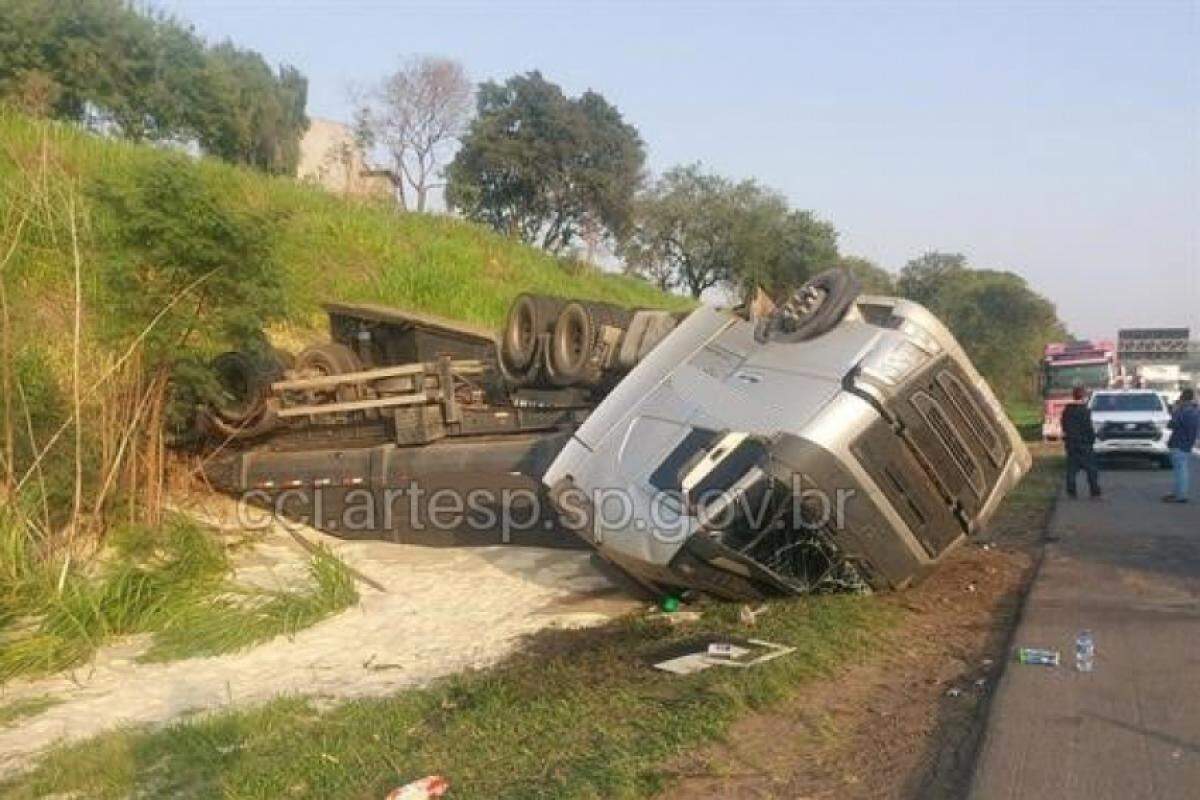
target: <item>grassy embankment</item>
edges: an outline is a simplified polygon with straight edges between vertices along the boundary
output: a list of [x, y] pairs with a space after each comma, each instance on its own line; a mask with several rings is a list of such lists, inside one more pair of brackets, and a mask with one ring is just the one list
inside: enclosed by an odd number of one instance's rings
[[[254, 592], [228, 584], [226, 547], [162, 510], [167, 486], [178, 467], [163, 446], [164, 371], [175, 361], [198, 361], [237, 344], [226, 332], [229, 319], [259, 319], [294, 343], [322, 338], [321, 301], [374, 301], [489, 325], [498, 325], [514, 295], [526, 290], [583, 296], [633, 305], [686, 305], [634, 280], [562, 262], [482, 229], [447, 218], [398, 214], [382, 205], [345, 200], [306, 186], [206, 160], [196, 161], [0, 112], [0, 375], [4, 383], [0, 417], [0, 682], [17, 675], [51, 672], [80, 663], [111, 636], [155, 632], [154, 657], [219, 652], [295, 630], [355, 601], [354, 591], [340, 562], [327, 554], [312, 559], [310, 588], [296, 593]], [[243, 272], [257, 289], [238, 297]], [[164, 197], [185, 211], [158, 206]], [[235, 291], [204, 293], [217, 284]]]
[[[878, 658], [908, 611], [880, 596], [829, 596], [774, 602], [752, 635], [798, 647], [798, 652], [750, 671], [712, 670], [688, 677], [667, 676], [648, 667], [651, 656], [670, 643], [701, 634], [746, 635], [731, 605], [711, 605], [698, 625], [681, 629], [631, 617], [594, 630], [549, 632], [534, 639], [526, 650], [496, 668], [449, 678], [429, 688], [322, 708], [305, 698], [283, 698], [258, 708], [221, 713], [159, 729], [122, 730], [52, 752], [33, 772], [0, 787], [15, 799], [63, 792], [102, 798], [132, 796], [258, 798], [295, 797], [379, 798], [392, 786], [432, 772], [448, 776], [456, 798], [631, 798], [649, 796], [665, 781], [659, 767], [675, 754], [722, 736], [736, 717], [789, 696], [805, 684], [833, 674], [842, 663]], [[1057, 491], [1059, 460], [1038, 457], [1033, 473], [1006, 499], [994, 523], [995, 531], [1022, 531], [1042, 525]]]

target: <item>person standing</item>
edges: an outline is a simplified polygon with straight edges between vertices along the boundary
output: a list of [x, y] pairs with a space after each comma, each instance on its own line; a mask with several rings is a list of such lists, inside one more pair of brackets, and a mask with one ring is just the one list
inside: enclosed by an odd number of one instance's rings
[[1072, 402], [1065, 406], [1061, 418], [1061, 427], [1066, 454], [1066, 491], [1069, 497], [1077, 497], [1076, 484], [1077, 473], [1081, 470], [1086, 472], [1091, 498], [1097, 498], [1101, 496], [1094, 450], [1095, 432], [1090, 411], [1086, 403], [1086, 393], [1083, 387], [1077, 386], [1072, 389]]
[[1195, 446], [1200, 428], [1200, 409], [1196, 406], [1194, 389], [1188, 388], [1182, 391], [1180, 397], [1168, 426], [1171, 431], [1168, 443], [1173, 471], [1174, 490], [1163, 498], [1164, 502], [1183, 503], [1188, 502], [1190, 486], [1189, 464], [1192, 451]]

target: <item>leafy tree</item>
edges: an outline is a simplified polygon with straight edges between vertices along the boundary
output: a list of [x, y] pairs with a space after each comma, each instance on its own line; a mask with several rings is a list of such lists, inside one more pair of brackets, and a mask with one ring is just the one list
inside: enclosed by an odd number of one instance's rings
[[704, 173], [698, 164], [672, 168], [639, 197], [635, 205], [635, 223], [619, 249], [629, 271], [652, 280], [662, 288], [681, 288], [697, 298], [709, 287], [722, 285], [741, 289], [758, 283], [774, 294], [793, 288], [836, 260], [836, 233], [830, 224], [816, 220], [810, 212], [792, 210], [782, 196], [751, 181], [734, 183], [720, 176]]
[[643, 144], [636, 129], [624, 121], [620, 112], [592, 90], [572, 99], [537, 71], [511, 78], [503, 84], [481, 83], [477, 93], [477, 115], [448, 170], [447, 203], [468, 217], [555, 253], [563, 252], [588, 225], [618, 237], [626, 227], [645, 157]]
[[630, 236], [623, 242], [620, 251], [629, 271], [646, 277], [662, 289], [681, 288], [698, 298], [707, 288], [732, 281], [735, 267], [738, 212], [734, 198], [735, 187], [725, 178], [701, 172], [699, 164], [672, 168], [638, 198], [634, 207], [635, 222]]
[[898, 281], [899, 293], [924, 304], [947, 325], [980, 371], [1001, 397], [1007, 400], [1033, 400], [1035, 394], [1038, 363], [1046, 343], [1067, 336], [1052, 303], [1029, 287], [1024, 279], [1012, 272], [970, 268], [962, 255], [932, 252], [908, 263]]
[[122, 0], [0, 0], [0, 99], [32, 113], [91, 124], [128, 139], [196, 141], [211, 155], [281, 173], [294, 171], [300, 138], [308, 124], [304, 114], [307, 81], [294, 69], [285, 67], [276, 74], [256, 52], [239, 50], [229, 43], [210, 48], [190, 28], [163, 14], [143, 10]]
[[891, 273], [880, 267], [868, 259], [854, 256], [842, 256], [838, 261], [839, 266], [851, 272], [859, 281], [865, 294], [894, 295], [896, 291], [896, 277]]
[[939, 312], [952, 329], [979, 370], [1005, 399], [1030, 398], [1035, 394], [1038, 364], [1046, 342], [1064, 337], [1065, 332], [1052, 303], [1029, 288], [1024, 279], [1010, 272], [986, 270], [973, 270], [948, 283], [936, 303]]
[[135, 257], [104, 265], [103, 275], [109, 303], [121, 309], [111, 317], [119, 321], [119, 329], [110, 332], [119, 339], [137, 334], [165, 308], [171, 310], [156, 323], [146, 342], [153, 361], [172, 358], [180, 349], [191, 345], [253, 342], [265, 324], [283, 312], [280, 267], [273, 253], [278, 222], [270, 217], [229, 207], [221, 201], [222, 195], [181, 155], [148, 163], [93, 185], [89, 191], [113, 220], [116, 235], [125, 246], [118, 251]]
[[390, 155], [396, 172], [401, 178], [400, 193], [402, 206], [408, 207], [404, 183], [415, 193], [415, 211], [425, 211], [430, 190], [443, 186], [437, 181], [448, 150], [463, 133], [470, 117], [473, 88], [461, 64], [450, 59], [425, 57], [410, 61], [397, 71], [384, 79], [368, 96], [358, 115], [356, 130], [360, 142], [368, 147], [376, 145], [383, 147]]
[[309, 124], [304, 112], [308, 82], [300, 72], [290, 67], [282, 67], [277, 75], [257, 52], [238, 48], [227, 41], [210, 49], [204, 68], [204, 90], [194, 118], [194, 125], [200, 145], [208, 153], [230, 161], [251, 165], [276, 174], [294, 173], [299, 155], [299, 139]]
[[945, 253], [930, 251], [915, 259], [909, 261], [901, 271], [896, 283], [898, 292], [902, 295], [924, 305], [932, 306], [943, 288], [958, 279], [967, 268], [965, 255], [955, 253]]

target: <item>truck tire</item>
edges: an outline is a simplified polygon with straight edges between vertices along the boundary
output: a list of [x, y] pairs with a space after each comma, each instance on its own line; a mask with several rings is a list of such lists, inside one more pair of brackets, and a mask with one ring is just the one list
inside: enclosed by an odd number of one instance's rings
[[861, 288], [857, 279], [845, 269], [831, 269], [815, 276], [798, 289], [780, 309], [759, 321], [755, 331], [755, 338], [761, 343], [772, 341], [786, 343], [799, 343], [816, 337], [835, 327], [843, 318], [859, 294]]
[[260, 415], [265, 408], [267, 392], [277, 370], [271, 364], [264, 364], [249, 354], [239, 351], [229, 351], [216, 356], [209, 364], [221, 391], [210, 403], [216, 415], [223, 420], [234, 425], [244, 424]]
[[[327, 342], [309, 346], [301, 351], [296, 358], [296, 369], [301, 372], [312, 372], [324, 376], [348, 374], [361, 371], [362, 365], [357, 355], [348, 346], [334, 342]], [[336, 391], [336, 401], [346, 401], [358, 399], [358, 390], [352, 386], [343, 386]]]
[[596, 322], [591, 311], [578, 302], [572, 302], [565, 306], [560, 313], [556, 322], [550, 345], [550, 363], [558, 379], [567, 385], [583, 379], [588, 362], [592, 355], [597, 332]]
[[597, 388], [605, 381], [605, 371], [617, 366], [620, 348], [619, 340], [613, 344], [614, 353], [604, 351], [603, 334], [604, 328], [613, 328], [625, 333], [630, 326], [635, 312], [607, 303], [584, 301], [576, 301], [566, 305], [559, 314], [550, 342], [549, 359], [549, 372], [555, 384], [560, 386], [581, 385]]
[[523, 294], [518, 296], [509, 309], [500, 343], [500, 354], [510, 372], [519, 372], [529, 369], [536, 361], [540, 335], [551, 331], [556, 319], [566, 302], [559, 298], [541, 295]]
[[318, 372], [324, 375], [337, 375], [360, 371], [361, 364], [356, 354], [348, 347], [339, 343], [329, 342], [309, 346], [300, 352], [296, 360], [297, 369]]

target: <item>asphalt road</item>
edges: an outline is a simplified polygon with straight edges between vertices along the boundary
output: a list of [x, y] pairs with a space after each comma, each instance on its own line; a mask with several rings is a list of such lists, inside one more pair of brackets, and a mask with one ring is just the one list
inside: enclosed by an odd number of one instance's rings
[[[994, 697], [970, 795], [973, 800], [1043, 797], [1096, 800], [1189, 799], [1200, 797], [1200, 494], [1194, 478], [1190, 505], [1166, 505], [1159, 498], [1169, 489], [1170, 473], [1147, 468], [1101, 472], [1104, 501], [1060, 499], [1042, 565], [1031, 589], [1012, 644], [1059, 649], [1063, 664], [1057, 668], [1023, 665], [1010, 661]], [[1082, 674], [1074, 669], [1074, 640], [1080, 629], [1092, 629], [1097, 646], [1095, 672]], [[1193, 476], [1200, 472], [1200, 460], [1193, 460]]]

